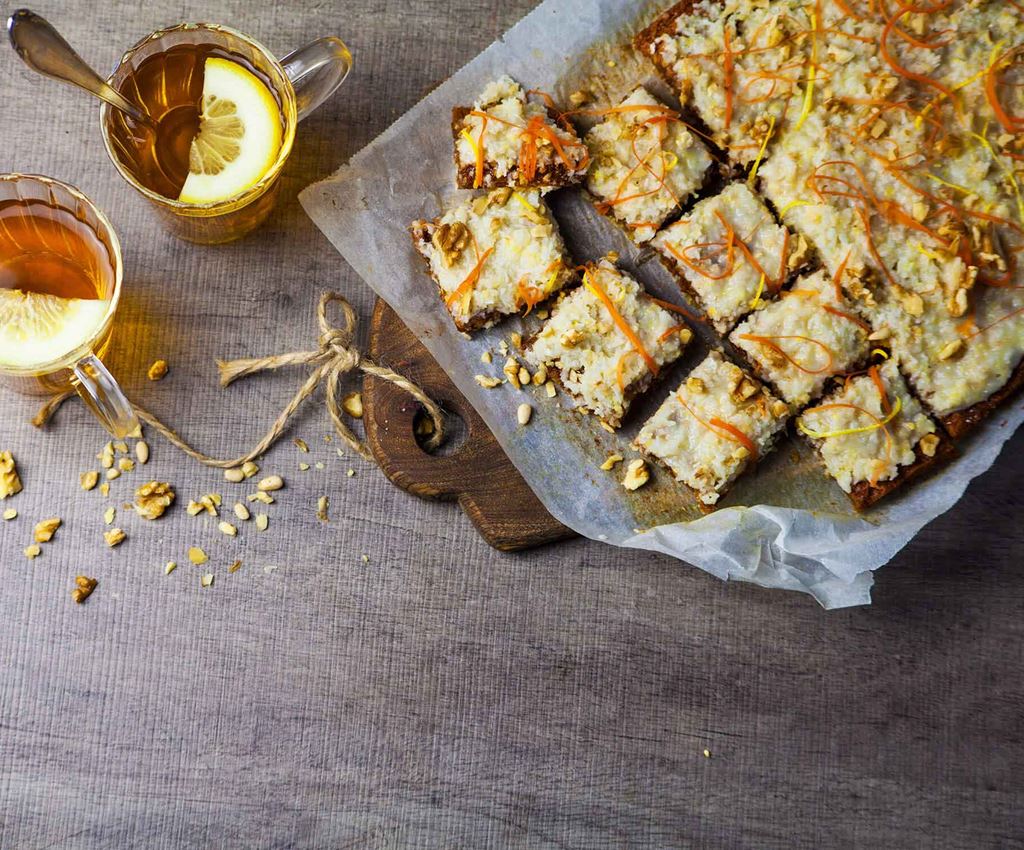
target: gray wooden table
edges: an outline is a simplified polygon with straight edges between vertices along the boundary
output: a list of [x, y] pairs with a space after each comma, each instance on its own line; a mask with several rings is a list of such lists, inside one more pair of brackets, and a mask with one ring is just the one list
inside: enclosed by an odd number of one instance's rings
[[[1024, 558], [1022, 433], [952, 512], [933, 524], [877, 578], [874, 607], [826, 614], [809, 598], [722, 583], [671, 559], [579, 541], [511, 557], [486, 548], [456, 507], [413, 500], [361, 460], [337, 457], [321, 404], [308, 407], [294, 431], [313, 447], [304, 457], [286, 440], [261, 465], [289, 480], [263, 535], [246, 526], [235, 541], [180, 509], [155, 524], [120, 513], [129, 540], [112, 552], [102, 544], [103, 510], [126, 499], [143, 477], [172, 481], [183, 501], [209, 492], [244, 493], [154, 438], [151, 464], [114, 482], [110, 500], [77, 487], [105, 438], [79, 405], [69, 405], [46, 434], [28, 426], [35, 402], [6, 394], [0, 401], [0, 446], [19, 458], [26, 491], [11, 502], [21, 516], [0, 526], [0, 845], [6, 848], [605, 848], [1024, 848]], [[212, 359], [303, 348], [313, 340], [313, 309], [320, 290], [339, 287], [368, 318], [372, 297], [301, 212], [297, 190], [330, 172], [531, 8], [531, 0], [357, 0], [293, 4], [224, 0], [155, 3], [40, 0], [39, 6], [99, 68], [108, 68], [126, 45], [158, 26], [184, 19], [214, 19], [250, 33], [281, 54], [319, 35], [336, 32], [350, 42], [357, 66], [342, 94], [302, 125], [277, 212], [258, 234], [236, 245], [200, 250], [167, 237], [107, 163], [97, 131], [97, 109], [76, 92], [36, 78], [1, 50], [0, 169], [48, 173], [77, 184], [108, 211], [124, 242], [129, 274], [113, 365], [128, 390], [208, 450], [230, 455], [247, 447], [300, 380], [287, 372], [219, 390]], [[36, 519], [62, 516], [58, 536], [33, 563], [21, 556]], [[205, 590], [185, 554], [192, 544], [206, 547], [217, 582]], [[83, 607], [69, 601], [74, 575], [97, 576], [100, 586]], [[172, 364], [169, 378], [154, 385], [143, 374], [157, 356]], [[332, 497], [330, 525], [314, 516], [320, 494]], [[325, 466], [300, 473], [300, 460]]]

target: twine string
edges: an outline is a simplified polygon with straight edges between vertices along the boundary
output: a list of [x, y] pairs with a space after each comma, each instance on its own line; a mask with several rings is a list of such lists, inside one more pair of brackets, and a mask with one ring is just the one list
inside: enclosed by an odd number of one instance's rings
[[[253, 449], [245, 454], [232, 459], [219, 459], [193, 448], [176, 431], [140, 405], [132, 404], [138, 418], [191, 458], [207, 466], [218, 468], [233, 468], [262, 455], [283, 435], [295, 413], [322, 383], [326, 383], [326, 406], [336, 431], [349, 447], [368, 460], [373, 460], [370, 450], [353, 432], [344, 418], [339, 393], [341, 378], [356, 370], [386, 380], [407, 393], [423, 406], [433, 422], [434, 430], [424, 447], [434, 450], [443, 442], [444, 426], [441, 408], [417, 385], [400, 374], [365, 357], [353, 344], [357, 323], [355, 311], [341, 293], [328, 291], [322, 294], [317, 307], [317, 318], [320, 331], [318, 350], [217, 362], [221, 386], [226, 387], [238, 380], [252, 375], [289, 366], [312, 365], [313, 369], [302, 385]], [[33, 420], [35, 427], [45, 427], [64, 402], [76, 393], [69, 390], [46, 401]], [[342, 325], [333, 325], [328, 314], [328, 308], [333, 302], [342, 310]]]

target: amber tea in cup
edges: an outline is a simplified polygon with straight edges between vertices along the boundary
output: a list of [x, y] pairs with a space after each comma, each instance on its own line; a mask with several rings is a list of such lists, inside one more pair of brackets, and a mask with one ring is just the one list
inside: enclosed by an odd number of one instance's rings
[[120, 295], [122, 274], [120, 247], [109, 222], [78, 190], [48, 178], [13, 174], [0, 176], [0, 378], [13, 389], [37, 393], [52, 393], [74, 386], [112, 434], [123, 438], [138, 425], [131, 407], [100, 359], [109, 345], [113, 318]]
[[311, 112], [343, 82], [351, 66], [351, 54], [338, 38], [323, 38], [279, 61], [257, 42], [227, 27], [207, 24], [184, 24], [151, 34], [126, 53], [109, 81], [120, 93], [143, 108], [154, 122], [152, 127], [106, 105], [101, 108], [101, 122], [108, 153], [123, 177], [152, 202], [172, 231], [182, 238], [205, 243], [226, 242], [242, 236], [264, 220], [274, 204], [280, 172], [291, 150], [298, 121]]

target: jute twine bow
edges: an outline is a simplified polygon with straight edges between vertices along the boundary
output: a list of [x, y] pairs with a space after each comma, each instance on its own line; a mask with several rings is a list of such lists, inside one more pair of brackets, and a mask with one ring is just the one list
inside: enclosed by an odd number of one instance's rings
[[[283, 435], [291, 418], [322, 382], [326, 381], [326, 406], [338, 434], [353, 450], [368, 460], [373, 460], [369, 449], [352, 431], [345, 421], [339, 399], [339, 382], [342, 376], [357, 369], [390, 382], [405, 391], [423, 406], [433, 421], [434, 430], [426, 445], [427, 450], [434, 450], [443, 441], [444, 427], [441, 409], [417, 385], [391, 369], [378, 365], [362, 355], [353, 343], [357, 321], [354, 309], [339, 292], [324, 292], [316, 309], [320, 332], [319, 349], [264, 357], [217, 362], [222, 388], [250, 375], [287, 366], [310, 365], [315, 366], [307, 379], [256, 446], [246, 454], [226, 460], [216, 458], [194, 449], [174, 430], [144, 408], [132, 403], [138, 418], [190, 457], [210, 467], [221, 468], [236, 467], [263, 454]], [[64, 402], [76, 394], [73, 389], [49, 399], [33, 420], [35, 427], [44, 427]], [[327, 314], [328, 304], [339, 304], [343, 314], [343, 326], [332, 326]]]

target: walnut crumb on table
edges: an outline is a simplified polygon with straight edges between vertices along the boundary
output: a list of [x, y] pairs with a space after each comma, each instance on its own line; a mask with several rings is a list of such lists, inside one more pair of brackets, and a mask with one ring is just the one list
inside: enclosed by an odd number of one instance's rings
[[13, 456], [9, 451], [0, 452], [0, 499], [4, 499], [17, 494], [22, 491], [22, 485]]
[[169, 368], [167, 362], [164, 360], [160, 359], [153, 362], [147, 371], [147, 376], [150, 381], [160, 381], [168, 374]]
[[84, 575], [80, 575], [75, 578], [76, 586], [71, 593], [73, 601], [77, 604], [82, 604], [92, 593], [98, 585], [98, 580]]

